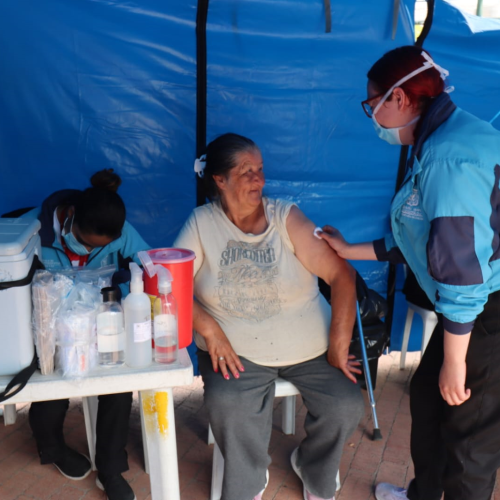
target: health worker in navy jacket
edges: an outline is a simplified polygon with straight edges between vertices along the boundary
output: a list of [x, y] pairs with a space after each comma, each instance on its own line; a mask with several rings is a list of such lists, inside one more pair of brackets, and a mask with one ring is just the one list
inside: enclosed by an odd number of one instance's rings
[[380, 138], [393, 145], [413, 145], [407, 164], [406, 176], [391, 204], [391, 233], [383, 239], [368, 243], [348, 244], [336, 229], [325, 225], [322, 237], [345, 259], [388, 260], [407, 263], [438, 314], [439, 321], [411, 383], [410, 404], [412, 418], [411, 453], [415, 468], [415, 477], [407, 490], [385, 483], [378, 484], [375, 492], [377, 500], [440, 500], [444, 492], [444, 500], [490, 500], [494, 488], [496, 472], [500, 462], [500, 133], [489, 124], [460, 109], [451, 101], [443, 83], [449, 72], [437, 65], [426, 51], [413, 45], [391, 50], [375, 63], [368, 73], [367, 98], [362, 104]]
[[[124, 203], [116, 191], [121, 183], [121, 178], [111, 169], [96, 172], [91, 179], [92, 186], [84, 190], [66, 190], [55, 192], [44, 201], [41, 207], [29, 212], [25, 216], [37, 217], [41, 222], [42, 260], [47, 269], [68, 268], [72, 266], [84, 266], [95, 268], [115, 264], [118, 272], [121, 268], [128, 269], [128, 262], [135, 258], [137, 252], [149, 248], [134, 228], [125, 220], [126, 212]], [[132, 399], [132, 392], [99, 396], [97, 421], [96, 464], [98, 470], [97, 485], [105, 491], [109, 500], [134, 500], [135, 496], [130, 486], [121, 474], [128, 469], [126, 447]], [[69, 404], [69, 399], [32, 403], [29, 414], [29, 420], [36, 441], [42, 464], [53, 463], [64, 476], [77, 481], [86, 477], [91, 473], [91, 464], [87, 458], [66, 445], [63, 434], [63, 424]]]

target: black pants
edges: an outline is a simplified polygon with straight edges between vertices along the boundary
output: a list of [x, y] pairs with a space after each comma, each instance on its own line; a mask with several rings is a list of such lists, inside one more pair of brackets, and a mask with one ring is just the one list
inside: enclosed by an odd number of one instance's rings
[[[99, 396], [99, 400], [96, 429], [96, 466], [99, 472], [106, 475], [120, 473], [128, 470], [127, 455], [125, 448], [127, 442], [129, 422], [132, 400], [132, 393], [122, 393], [118, 394], [104, 395]], [[42, 464], [57, 462], [61, 459], [65, 448], [65, 442], [63, 434], [63, 424], [69, 404], [69, 399], [32, 403], [29, 412], [29, 422], [34, 435]]]
[[445, 500], [490, 500], [494, 488], [496, 472], [500, 465], [500, 292], [491, 294], [483, 312], [477, 319], [472, 332], [466, 359], [467, 367], [466, 388], [471, 389], [471, 398], [459, 406], [450, 406], [443, 400], [439, 390], [438, 381], [444, 354], [443, 343], [444, 334], [441, 317], [410, 385], [410, 406], [412, 418], [411, 453], [415, 468], [415, 478], [410, 485], [408, 495], [409, 500], [440, 500], [443, 493]]

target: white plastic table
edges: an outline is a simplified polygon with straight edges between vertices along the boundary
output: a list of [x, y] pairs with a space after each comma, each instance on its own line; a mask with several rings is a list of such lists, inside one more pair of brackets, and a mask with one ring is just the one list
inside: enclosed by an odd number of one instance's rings
[[[182, 348], [179, 352], [178, 361], [171, 365], [154, 363], [149, 367], [142, 369], [135, 369], [124, 366], [117, 368], [101, 368], [94, 371], [87, 377], [78, 381], [65, 380], [56, 374], [42, 376], [37, 370], [21, 393], [8, 400], [4, 404], [26, 403], [59, 399], [136, 391], [140, 391], [141, 407], [141, 418], [144, 424], [144, 434], [146, 438], [147, 459], [149, 463], [152, 500], [180, 500], [176, 439], [173, 397], [172, 387], [192, 384], [193, 378], [193, 369], [187, 350]], [[0, 390], [4, 389], [11, 377], [2, 376], [0, 380]]]

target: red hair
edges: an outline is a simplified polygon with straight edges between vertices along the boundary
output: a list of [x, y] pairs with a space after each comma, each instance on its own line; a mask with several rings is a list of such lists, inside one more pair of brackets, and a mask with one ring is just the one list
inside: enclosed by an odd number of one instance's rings
[[[404, 46], [392, 50], [383, 55], [372, 67], [367, 74], [368, 79], [372, 82], [380, 93], [385, 93], [398, 81], [418, 68], [423, 66], [425, 59], [421, 54], [423, 50], [430, 56], [428, 52], [421, 48], [414, 46]], [[444, 82], [439, 72], [436, 68], [433, 67], [421, 72], [400, 85], [409, 98], [411, 104], [420, 108], [425, 108], [430, 103], [430, 99], [437, 96], [443, 92], [444, 88]]]

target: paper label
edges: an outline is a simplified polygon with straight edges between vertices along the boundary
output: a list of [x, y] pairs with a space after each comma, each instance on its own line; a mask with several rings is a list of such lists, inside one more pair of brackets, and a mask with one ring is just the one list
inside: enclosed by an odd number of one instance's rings
[[133, 327], [134, 333], [134, 342], [137, 343], [148, 341], [150, 341], [152, 336], [151, 333], [151, 321], [148, 321], [140, 323], [134, 323]]
[[169, 314], [164, 314], [158, 315], [154, 318], [154, 333], [155, 339], [167, 336], [168, 335], [175, 335], [177, 330], [177, 323], [175, 315]]
[[[98, 352], [101, 353], [119, 352], [125, 350], [125, 332], [123, 331], [118, 334], [105, 334], [106, 330], [105, 328], [103, 334], [98, 334]], [[110, 331], [117, 331], [113, 328], [109, 328]]]

